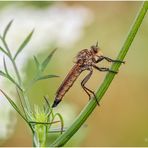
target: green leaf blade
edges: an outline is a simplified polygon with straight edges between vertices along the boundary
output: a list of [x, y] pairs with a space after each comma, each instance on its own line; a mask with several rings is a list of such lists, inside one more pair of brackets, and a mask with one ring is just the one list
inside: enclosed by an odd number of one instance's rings
[[6, 63], [5, 58], [6, 57], [3, 57], [3, 61], [5, 72], [8, 76], [9, 75]]
[[47, 66], [50, 60], [57, 49], [56, 47], [45, 59], [42, 63], [41, 68], [42, 73], [43, 72]]
[[40, 66], [40, 64], [36, 56], [34, 56], [34, 60], [37, 68], [38, 70]]
[[14, 61], [16, 59], [18, 55], [24, 48], [29, 42], [30, 41], [32, 36], [34, 32], [34, 28], [25, 39], [20, 46], [17, 51], [14, 57]]
[[13, 20], [11, 20], [7, 25], [4, 31], [3, 35], [3, 39], [5, 39], [8, 32], [13, 22]]
[[28, 123], [28, 121], [27, 120], [21, 112], [20, 110], [14, 102], [5, 92], [0, 89], [0, 90], [4, 96], [5, 96], [8, 101], [12, 106], [24, 120]]
[[16, 85], [17, 88], [18, 86], [19, 90], [23, 91], [22, 90], [22, 89], [18, 83], [9, 75], [4, 76], [11, 81], [14, 85]]
[[0, 70], [0, 76], [7, 78], [9, 80], [14, 84], [22, 91], [22, 89], [14, 79], [8, 74], [7, 74]]
[[46, 125], [50, 125], [61, 122], [59, 121], [47, 122], [41, 122], [33, 121], [29, 121], [30, 124], [35, 124], [36, 125], [37, 124]]
[[42, 76], [37, 79], [38, 80], [43, 80], [51, 78], [60, 77], [56, 75], [44, 75], [46, 76]]
[[8, 54], [0, 45], [0, 51], [1, 51], [6, 55], [8, 56]]
[[0, 69], [0, 76], [6, 77], [6, 74], [2, 71]]
[[[55, 128], [51, 129], [47, 132], [50, 133], [59, 133], [60, 132], [61, 133], [61, 128]], [[67, 128], [63, 128], [63, 131], [62, 132], [64, 132], [68, 129]]]
[[57, 115], [58, 116], [61, 122], [61, 135], [63, 133], [64, 125], [64, 121], [62, 115], [60, 113], [56, 113], [54, 117], [54, 119]]

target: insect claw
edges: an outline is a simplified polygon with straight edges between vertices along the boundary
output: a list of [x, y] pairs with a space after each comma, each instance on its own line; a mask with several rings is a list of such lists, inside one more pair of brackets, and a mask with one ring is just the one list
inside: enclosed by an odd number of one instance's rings
[[91, 100], [91, 96], [89, 96], [89, 100]]
[[93, 91], [94, 98], [98, 106], [100, 106], [100, 105], [94, 92]]
[[125, 61], [116, 60], [115, 62], [121, 63], [125, 64]]
[[[95, 94], [93, 94], [95, 100], [98, 106], [100, 106], [99, 102], [98, 102]], [[91, 97], [89, 97], [89, 100], [91, 100]]]
[[117, 71], [109, 70], [109, 72], [116, 74], [119, 72]]

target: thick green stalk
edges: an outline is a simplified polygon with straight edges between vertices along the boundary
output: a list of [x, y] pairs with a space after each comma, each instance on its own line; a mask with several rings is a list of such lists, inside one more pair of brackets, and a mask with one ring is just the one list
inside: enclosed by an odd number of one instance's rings
[[[91, 99], [91, 100], [82, 111], [79, 116], [78, 116], [74, 122], [66, 132], [59, 137], [55, 141], [51, 146], [63, 146], [78, 130], [86, 120], [92, 112], [96, 106], [97, 105], [95, 100], [93, 99]], [[139, 28], [146, 13], [148, 8], [148, 2], [143, 2], [142, 6], [131, 28], [121, 49], [117, 57], [117, 60], [123, 60], [126, 55], [133, 40]], [[107, 73], [107, 74], [103, 82], [100, 87], [96, 93], [96, 95], [98, 99], [99, 102], [107, 90], [115, 75], [116, 74], [111, 73]], [[119, 71], [118, 70], [121, 64], [119, 63], [113, 63], [111, 69], [115, 71]]]
[[47, 126], [45, 125], [35, 125], [35, 129], [33, 135], [33, 142], [35, 147], [45, 147], [46, 145], [47, 131]]

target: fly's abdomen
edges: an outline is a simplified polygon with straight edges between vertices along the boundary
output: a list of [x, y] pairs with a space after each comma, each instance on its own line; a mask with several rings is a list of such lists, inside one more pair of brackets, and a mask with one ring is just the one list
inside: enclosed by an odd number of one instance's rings
[[80, 67], [76, 65], [77, 66], [74, 66], [63, 82], [59, 88], [56, 93], [56, 96], [53, 104], [52, 107], [55, 107], [59, 104], [66, 93], [71, 87], [74, 83], [76, 79], [77, 79], [81, 72], [81, 71]]

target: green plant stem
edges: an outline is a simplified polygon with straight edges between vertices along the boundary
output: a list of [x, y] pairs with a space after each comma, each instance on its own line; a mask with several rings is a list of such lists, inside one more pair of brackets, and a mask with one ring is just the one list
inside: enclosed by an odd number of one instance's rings
[[9, 47], [8, 47], [6, 42], [5, 39], [2, 39], [5, 47], [8, 53], [8, 56], [10, 59], [14, 68], [14, 70], [16, 74], [17, 80], [18, 78], [18, 82], [20, 86], [20, 87], [22, 90], [22, 95], [25, 101], [26, 107], [28, 111], [31, 111], [30, 104], [28, 98], [23, 89], [23, 86], [21, 78], [16, 64], [14, 60], [10, 51]]
[[37, 125], [39, 124], [35, 125], [35, 131], [34, 129], [35, 132], [33, 134], [34, 138], [33, 136], [33, 143], [35, 147], [45, 147], [46, 143], [47, 133], [47, 126], [43, 125]]
[[[55, 147], [58, 146], [62, 146], [68, 142], [68, 141], [78, 130], [86, 120], [95, 108], [97, 104], [96, 103], [95, 99], [91, 99], [91, 100], [81, 112], [74, 122], [69, 128], [66, 132], [56, 139], [52, 145], [50, 145]], [[126, 55], [133, 40], [139, 28], [146, 13], [148, 8], [148, 2], [143, 2], [142, 6], [139, 11], [137, 16], [126, 38], [125, 42], [124, 42], [122, 47], [117, 57], [117, 60], [123, 60]], [[99, 102], [107, 90], [115, 75], [116, 74], [111, 73], [107, 73], [107, 74], [103, 82], [100, 87], [96, 93], [96, 95], [98, 99]], [[113, 63], [111, 67], [112, 70], [117, 71], [118, 71], [119, 68], [121, 64], [119, 63]]]
[[5, 47], [7, 51], [9, 56], [8, 56], [10, 59], [13, 65], [15, 72], [17, 76], [18, 81], [20, 86], [22, 85], [21, 78], [19, 74], [19, 72], [17, 68], [16, 64], [12, 57], [12, 55], [9, 48], [8, 47], [5, 40], [3, 38], [3, 42]]

